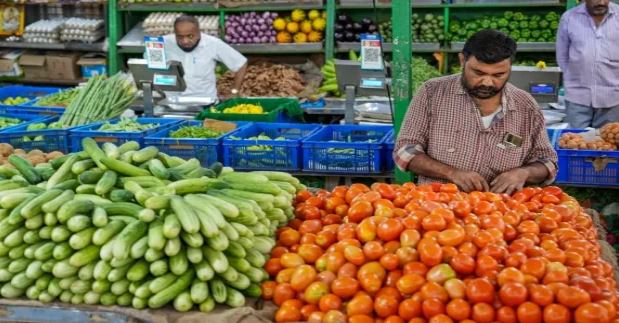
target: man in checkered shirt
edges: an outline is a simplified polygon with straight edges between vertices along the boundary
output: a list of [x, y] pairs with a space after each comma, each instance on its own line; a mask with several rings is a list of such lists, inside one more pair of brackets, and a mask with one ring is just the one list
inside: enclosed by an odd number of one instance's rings
[[393, 152], [395, 163], [402, 171], [410, 171], [419, 175], [419, 183], [438, 182], [451, 182], [456, 184], [464, 191], [488, 191], [511, 194], [529, 184], [552, 183], [557, 171], [557, 156], [548, 138], [543, 117], [536, 102], [530, 95], [507, 82], [516, 51], [516, 43], [511, 37], [494, 30], [484, 30], [475, 34], [467, 41], [459, 58], [463, 70], [461, 75], [453, 75], [430, 80], [423, 84], [414, 97], [408, 110]]

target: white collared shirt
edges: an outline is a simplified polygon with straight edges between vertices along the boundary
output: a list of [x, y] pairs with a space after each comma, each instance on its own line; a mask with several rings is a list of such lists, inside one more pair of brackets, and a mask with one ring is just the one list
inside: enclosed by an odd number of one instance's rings
[[[174, 34], [164, 36], [166, 59], [178, 61], [182, 64], [185, 73], [184, 78], [187, 88], [181, 96], [208, 97], [216, 101], [218, 97], [217, 93], [215, 69], [218, 61], [222, 63], [230, 70], [234, 72], [238, 71], [247, 61], [245, 57], [229, 45], [218, 38], [202, 33], [200, 42], [196, 48], [190, 52], [185, 52], [177, 45], [176, 38]], [[181, 95], [179, 92], [169, 92], [165, 95]]]

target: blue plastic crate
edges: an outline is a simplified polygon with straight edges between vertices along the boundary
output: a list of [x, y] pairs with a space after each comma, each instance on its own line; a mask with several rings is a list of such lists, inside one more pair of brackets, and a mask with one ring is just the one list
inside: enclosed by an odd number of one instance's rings
[[[179, 119], [161, 118], [136, 118], [137, 122], [144, 124], [153, 123], [159, 124], [159, 126], [140, 132], [119, 132], [101, 131], [97, 130], [106, 122], [99, 122], [76, 128], [70, 131], [71, 151], [76, 152], [82, 150], [82, 140], [87, 137], [92, 138], [101, 145], [106, 142], [110, 142], [119, 145], [129, 141], [137, 141], [142, 147], [144, 144], [144, 138], [147, 136], [180, 123], [184, 120]], [[116, 119], [109, 122], [116, 123], [120, 119]]]
[[22, 122], [19, 124], [13, 126], [7, 127], [0, 129], [0, 137], [4, 137], [4, 134], [11, 130], [21, 126], [26, 125], [32, 122], [41, 122], [50, 118], [50, 117], [28, 114], [1, 113], [0, 118], [11, 118], [20, 119]]
[[[30, 104], [34, 100], [41, 97], [54, 93], [58, 92], [62, 90], [62, 88], [54, 87], [39, 87], [29, 86], [15, 85], [0, 87], [0, 102], [10, 97], [26, 97], [32, 101], [15, 106], [11, 105], [4, 105], [0, 103], [0, 112], [4, 113], [6, 112], [17, 113], [21, 113], [18, 107]], [[7, 111], [10, 107], [11, 111]]]
[[[301, 140], [318, 130], [322, 126], [311, 124], [277, 123], [255, 123], [243, 128], [234, 133], [225, 136], [222, 143], [223, 153], [223, 161], [224, 165], [243, 170], [266, 170], [297, 171], [301, 169]], [[260, 135], [261, 133], [272, 138], [284, 137], [287, 140], [249, 140], [248, 138]], [[231, 137], [243, 138], [241, 140], [231, 139]]]
[[11, 128], [0, 134], [0, 142], [9, 143], [15, 148], [20, 148], [27, 151], [37, 149], [46, 152], [59, 151], [65, 154], [70, 152], [70, 146], [69, 133], [72, 128], [58, 129], [50, 129], [31, 131], [26, 130], [30, 124], [39, 122], [47, 124], [57, 121], [61, 118], [57, 116], [55, 117], [49, 117], [36, 121], [28, 122]]
[[[42, 106], [36, 105], [41, 99], [56, 93], [51, 93], [43, 97], [39, 97], [32, 101], [15, 107], [10, 107], [6, 110], [9, 112], [18, 112], [22, 113], [42, 115], [49, 116], [53, 116], [60, 115], [64, 113], [67, 107], [51, 106]], [[70, 88], [60, 91], [69, 91], [74, 90], [74, 88]]]
[[202, 139], [190, 138], [173, 138], [169, 137], [170, 133], [182, 127], [191, 126], [202, 126], [202, 121], [186, 121], [148, 136], [144, 140], [144, 145], [157, 147], [160, 151], [169, 155], [179, 157], [185, 159], [197, 158], [205, 168], [218, 161], [223, 161], [221, 146], [221, 140], [225, 135], [232, 134], [236, 132], [243, 127], [252, 123], [244, 122], [237, 122], [238, 128], [232, 131], [215, 138]]
[[[384, 170], [387, 172], [393, 172], [395, 169], [395, 163], [393, 159], [393, 151], [395, 147], [395, 143], [396, 135], [394, 129], [388, 133], [384, 143], [384, 147], [383, 151], [384, 157]], [[554, 136], [555, 134], [555, 129], [546, 129], [549, 138], [552, 145], [554, 146], [555, 140]]]
[[[619, 151], [606, 151], [584, 150], [564, 149], [559, 147], [559, 139], [562, 134], [567, 133], [578, 133], [588, 131], [583, 129], [564, 129], [556, 131], [555, 137], [555, 146], [558, 156], [559, 171], [556, 179], [556, 183], [561, 184], [581, 185], [590, 186], [619, 186]], [[596, 170], [595, 164], [599, 165], [601, 170]]]
[[556, 139], [556, 133], [558, 132], [557, 129], [554, 129], [546, 128], [547, 134], [551, 143], [553, 146], [554, 147]]
[[382, 169], [382, 151], [384, 142], [388, 134], [392, 130], [392, 126], [356, 125], [333, 125], [327, 126], [308, 137], [302, 142], [303, 154], [303, 171], [325, 173], [344, 173], [357, 174], [380, 173]]
[[387, 134], [387, 136], [385, 139], [383, 151], [384, 159], [384, 170], [387, 172], [393, 172], [395, 168], [395, 163], [393, 159], [393, 152], [395, 145], [395, 133], [393, 129]]

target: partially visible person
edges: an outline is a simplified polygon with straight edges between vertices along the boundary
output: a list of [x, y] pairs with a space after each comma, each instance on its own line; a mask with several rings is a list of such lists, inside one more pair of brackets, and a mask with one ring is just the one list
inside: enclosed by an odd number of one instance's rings
[[432, 79], [423, 84], [412, 100], [397, 140], [393, 154], [396, 165], [403, 171], [411, 171], [419, 176], [419, 183], [440, 182], [453, 182], [463, 191], [487, 191], [510, 194], [521, 189], [527, 184], [552, 183], [557, 173], [557, 155], [548, 138], [543, 116], [532, 96], [508, 83], [512, 65], [516, 51], [516, 42], [505, 34], [495, 30], [482, 30], [468, 39], [459, 58], [463, 69], [462, 74]]
[[557, 61], [563, 73], [563, 80], [566, 96], [567, 120], [571, 128], [601, 127], [606, 123], [619, 121], [619, 5], [606, 0], [585, 0], [582, 4], [564, 13], [560, 22], [556, 46], [556, 53]]
[[203, 33], [199, 30], [199, 22], [194, 16], [182, 15], [174, 21], [174, 34], [164, 36], [164, 43], [167, 60], [173, 60], [181, 62], [185, 73], [184, 77], [187, 89], [182, 93], [176, 93], [177, 95], [212, 98], [213, 102], [218, 102], [215, 70], [217, 62], [221, 62], [230, 70], [235, 72], [234, 84], [231, 93], [238, 96], [247, 68], [247, 60], [244, 56], [220, 39]]

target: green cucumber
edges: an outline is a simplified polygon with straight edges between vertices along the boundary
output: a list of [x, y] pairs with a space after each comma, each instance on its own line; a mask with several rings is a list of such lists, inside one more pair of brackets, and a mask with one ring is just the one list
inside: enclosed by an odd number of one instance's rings
[[8, 162], [15, 167], [24, 178], [31, 184], [36, 184], [42, 181], [41, 177], [35, 170], [31, 163], [25, 159], [20, 157], [16, 155], [12, 155], [8, 157]]
[[94, 208], [95, 204], [89, 201], [75, 200], [71, 200], [60, 207], [57, 212], [57, 217], [60, 223], [65, 223], [68, 219], [77, 214], [89, 214]]
[[181, 231], [181, 225], [176, 214], [172, 213], [168, 213], [165, 217], [163, 227], [163, 233], [165, 237], [165, 238], [170, 239], [177, 238], [179, 235]]
[[96, 230], [92, 238], [92, 243], [95, 245], [101, 246], [105, 244], [111, 240], [115, 235], [122, 231], [126, 224], [121, 221], [111, 221], [105, 226]]
[[102, 157], [101, 161], [107, 168], [112, 170], [120, 174], [128, 176], [149, 176], [151, 172], [132, 165], [129, 163], [114, 159], [106, 157]]
[[66, 180], [71, 174], [71, 169], [74, 163], [78, 161], [80, 157], [76, 154], [69, 157], [58, 169], [47, 182], [46, 189], [51, 189]]
[[148, 247], [157, 250], [163, 250], [166, 243], [166, 239], [163, 232], [163, 222], [159, 220], [150, 223], [148, 233]]
[[98, 206], [96, 207], [95, 207], [92, 213], [92, 222], [94, 226], [98, 228], [102, 228], [108, 225], [108, 218], [107, 213], [104, 208]]
[[157, 293], [148, 300], [149, 307], [155, 309], [160, 308], [175, 298], [184, 291], [190, 286], [194, 276], [194, 272], [191, 268], [181, 276], [171, 285], [165, 289]]
[[105, 171], [105, 172], [101, 178], [97, 183], [95, 187], [95, 193], [102, 196], [106, 194], [112, 190], [112, 189], [116, 184], [118, 177], [116, 172], [109, 170], [107, 171]]
[[76, 175], [79, 175], [96, 166], [96, 163], [91, 159], [88, 159], [84, 160], [78, 161], [73, 164], [71, 168], [71, 172]]
[[109, 142], [105, 142], [101, 147], [106, 156], [110, 158], [116, 158], [120, 157], [120, 149], [114, 144]]
[[82, 173], [78, 176], [78, 179], [79, 183], [84, 184], [96, 184], [100, 179], [103, 176], [104, 172], [103, 170], [96, 168], [98, 169], [94, 169], [86, 171]]

